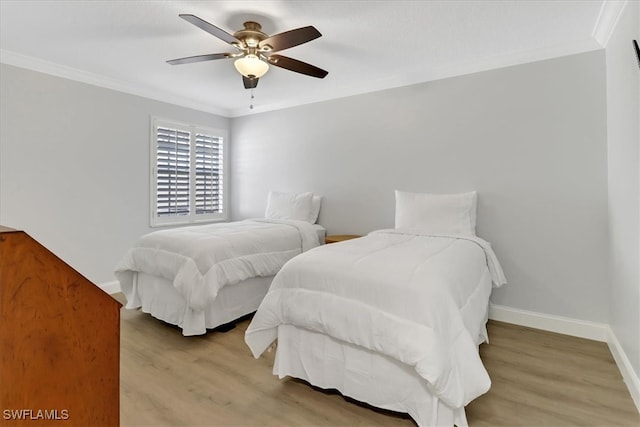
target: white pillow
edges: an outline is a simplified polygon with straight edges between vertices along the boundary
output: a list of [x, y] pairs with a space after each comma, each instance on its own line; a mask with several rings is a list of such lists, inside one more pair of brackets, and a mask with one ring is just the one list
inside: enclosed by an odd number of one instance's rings
[[477, 193], [474, 191], [466, 193], [452, 194], [435, 194], [403, 192], [395, 190], [396, 205], [395, 228], [414, 228], [436, 234], [454, 234], [475, 236], [477, 200]]
[[317, 222], [321, 205], [322, 197], [323, 196], [318, 196], [314, 195], [312, 199], [310, 214], [308, 220], [309, 223], [314, 224]]
[[265, 217], [271, 219], [284, 219], [308, 221], [310, 217], [313, 194], [312, 192], [298, 193], [270, 192], [268, 196], [267, 206], [265, 214]]

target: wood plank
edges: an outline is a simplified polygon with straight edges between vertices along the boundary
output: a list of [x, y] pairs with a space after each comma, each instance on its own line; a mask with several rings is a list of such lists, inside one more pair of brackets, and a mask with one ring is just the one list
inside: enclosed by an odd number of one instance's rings
[[490, 344], [480, 346], [481, 356], [493, 382], [490, 392], [472, 402], [467, 409], [469, 420], [474, 420], [474, 426], [519, 425], [556, 426], [640, 426], [640, 417], [605, 342], [599, 342], [498, 322], [490, 321], [489, 326]]
[[24, 232], [0, 233], [0, 403], [3, 425], [50, 425], [57, 422], [75, 426], [117, 426], [119, 421], [119, 356], [120, 304], [66, 264]]
[[[343, 397], [337, 393], [323, 392], [301, 381], [287, 378], [280, 380], [272, 374], [274, 352], [267, 353], [259, 359], [253, 359], [243, 337], [250, 320], [241, 321], [236, 328], [226, 333], [213, 332], [197, 337], [183, 337], [179, 329], [166, 324], [136, 310], [123, 310], [121, 336], [121, 425], [188, 426], [415, 426], [407, 415], [378, 410]], [[490, 344], [481, 345], [481, 355], [493, 381], [492, 389], [466, 407], [470, 426], [639, 426], [640, 418], [609, 352], [606, 344], [497, 322], [489, 321]]]

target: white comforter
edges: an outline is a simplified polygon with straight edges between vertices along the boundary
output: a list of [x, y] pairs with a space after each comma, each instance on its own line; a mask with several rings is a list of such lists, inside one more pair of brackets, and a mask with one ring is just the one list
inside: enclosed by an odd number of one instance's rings
[[115, 274], [127, 299], [127, 308], [138, 308], [141, 303], [134, 289], [136, 273], [142, 272], [168, 279], [185, 299], [190, 310], [201, 310], [216, 297], [221, 288], [254, 277], [275, 275], [288, 260], [305, 251], [319, 245], [318, 234], [311, 225], [303, 221], [260, 219], [253, 219], [234, 222], [194, 226], [156, 231], [143, 236], [136, 243], [125, 255], [117, 267]]
[[426, 380], [432, 392], [452, 408], [460, 408], [489, 389], [490, 380], [479, 357], [477, 338], [484, 326], [479, 319], [485, 319], [492, 284], [500, 287], [505, 281], [501, 268], [489, 244], [481, 239], [471, 237], [426, 235], [414, 230], [393, 229], [374, 232], [362, 238], [318, 248], [294, 258], [276, 275], [270, 289], [246, 331], [245, 340], [256, 359], [277, 337], [277, 325], [292, 324], [379, 352], [414, 367], [417, 373]]

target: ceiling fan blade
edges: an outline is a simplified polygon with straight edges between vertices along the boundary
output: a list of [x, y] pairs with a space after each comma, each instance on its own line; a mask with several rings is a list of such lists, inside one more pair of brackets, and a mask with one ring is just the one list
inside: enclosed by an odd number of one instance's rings
[[232, 54], [226, 53], [219, 53], [217, 54], [210, 54], [193, 56], [182, 58], [166, 61], [169, 65], [176, 65], [190, 63], [198, 62], [228, 58], [232, 56]]
[[317, 38], [322, 35], [314, 26], [308, 26], [276, 34], [266, 39], [265, 39], [259, 43], [260, 49], [268, 45], [272, 48], [269, 50], [273, 52], [282, 50], [308, 42]]
[[226, 42], [230, 44], [240, 44], [240, 41], [232, 35], [221, 29], [209, 23], [194, 15], [190, 14], [181, 14], [178, 16], [189, 22], [205, 31]]
[[249, 89], [256, 88], [258, 84], [258, 78], [251, 78], [243, 76], [243, 82], [245, 89]]
[[324, 78], [328, 73], [328, 72], [310, 64], [294, 59], [285, 56], [274, 54], [275, 55], [270, 55], [268, 59], [270, 64], [299, 73], [318, 78]]

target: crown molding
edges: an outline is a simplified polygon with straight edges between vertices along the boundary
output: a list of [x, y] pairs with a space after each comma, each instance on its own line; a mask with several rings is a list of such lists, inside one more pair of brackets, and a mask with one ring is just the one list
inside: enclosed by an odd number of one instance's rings
[[629, 0], [605, 0], [603, 3], [598, 17], [592, 33], [593, 38], [605, 49], [613, 32], [628, 1]]
[[204, 104], [196, 101], [155, 90], [141, 88], [136, 85], [85, 71], [10, 51], [0, 49], [0, 63], [14, 66], [96, 86], [146, 98], [176, 105], [226, 117], [229, 117], [229, 111], [214, 108], [210, 105]]
[[372, 81], [364, 80], [348, 87], [337, 87], [324, 91], [321, 96], [313, 99], [289, 101], [264, 105], [249, 112], [244, 109], [233, 109], [229, 112], [231, 118], [284, 109], [303, 105], [360, 95], [439, 80], [530, 63], [558, 58], [602, 49], [602, 47], [593, 37], [580, 41], [521, 52], [506, 54], [446, 67], [436, 68], [427, 73], [422, 70], [415, 72], [403, 70], [396, 75], [382, 81]]
[[[403, 71], [397, 75], [381, 81], [359, 81], [359, 86], [339, 87], [324, 91], [322, 95], [313, 99], [298, 99], [264, 105], [249, 112], [245, 108], [224, 110], [192, 100], [155, 90], [141, 88], [132, 84], [32, 57], [5, 50], [0, 50], [0, 63], [11, 65], [130, 94], [222, 116], [228, 118], [233, 118], [305, 105], [401, 87], [470, 74], [572, 55], [602, 49], [602, 44], [593, 38], [574, 43], [552, 46], [545, 48], [497, 56], [463, 64], [435, 69], [428, 73]], [[622, 9], [616, 12], [616, 23]]]

